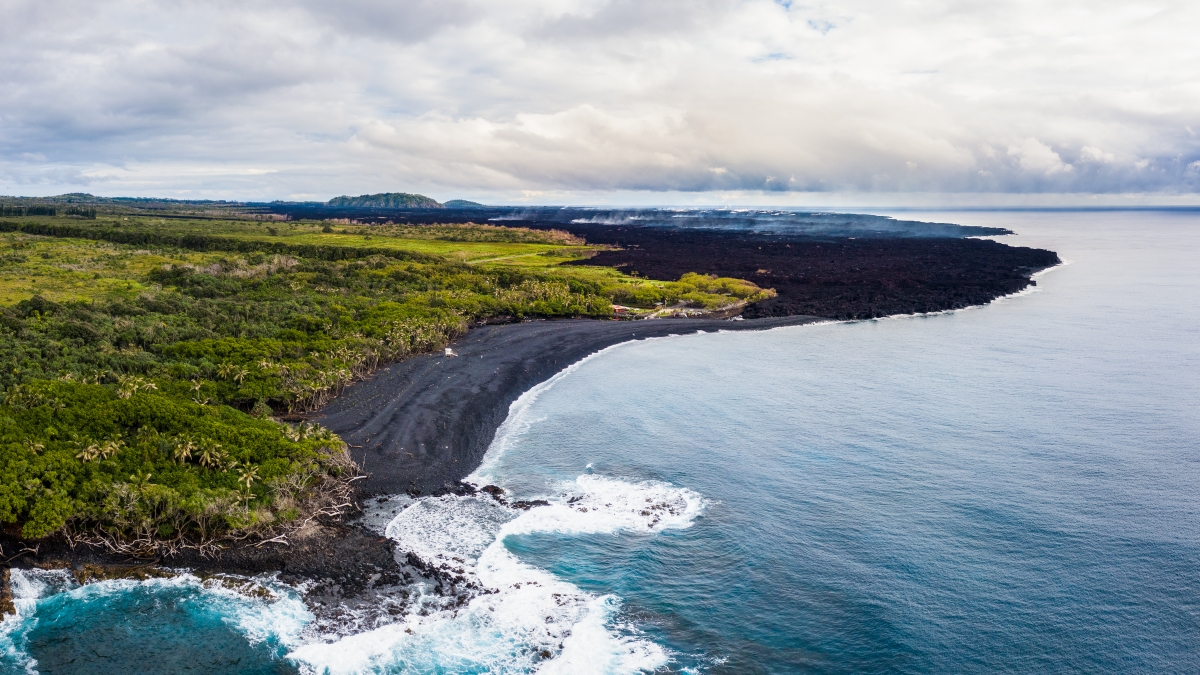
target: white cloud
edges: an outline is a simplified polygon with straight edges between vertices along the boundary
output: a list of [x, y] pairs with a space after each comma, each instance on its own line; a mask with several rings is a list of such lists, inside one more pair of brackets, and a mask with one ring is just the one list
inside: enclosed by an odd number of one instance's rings
[[1114, 154], [1091, 146], [1085, 146], [1080, 149], [1080, 161], [1107, 164], [1111, 164], [1116, 162], [1116, 158]]
[[1008, 152], [1009, 156], [1016, 158], [1021, 169], [1035, 174], [1039, 173], [1048, 176], [1073, 171], [1075, 167], [1062, 161], [1061, 157], [1051, 148], [1035, 138], [1027, 138], [1015, 145], [1009, 147]]
[[154, 193], [266, 198], [392, 189], [421, 190], [444, 196], [470, 191], [532, 199], [539, 195], [631, 190], [700, 191], [1077, 192], [1189, 192], [1200, 186], [1190, 164], [1200, 159], [1200, 140], [1190, 130], [1200, 119], [1199, 57], [1189, 27], [1200, 23], [1200, 6], [1178, 0], [1137, 6], [1117, 0], [1066, 0], [1061, 3], [849, 0], [809, 6], [760, 0], [365, 0], [327, 1], [13, 0], [0, 7], [0, 192], [50, 192], [85, 187], [102, 194]]

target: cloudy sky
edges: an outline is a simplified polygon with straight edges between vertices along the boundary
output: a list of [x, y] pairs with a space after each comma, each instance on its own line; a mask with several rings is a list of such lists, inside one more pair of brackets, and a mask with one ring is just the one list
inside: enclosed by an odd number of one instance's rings
[[81, 190], [95, 194], [245, 199], [324, 199], [343, 193], [406, 191], [503, 203], [826, 203], [842, 201], [1015, 203], [1025, 200], [1188, 202], [1200, 187], [1200, 7], [1195, 1], [1031, 0], [527, 0], [0, 0], [0, 194], [42, 195]]

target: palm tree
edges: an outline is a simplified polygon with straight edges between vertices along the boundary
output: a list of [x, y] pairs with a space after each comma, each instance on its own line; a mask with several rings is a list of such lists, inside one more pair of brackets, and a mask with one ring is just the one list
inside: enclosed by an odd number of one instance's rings
[[184, 464], [193, 457], [193, 452], [197, 449], [195, 444], [189, 439], [183, 438], [176, 442], [175, 448], [173, 453], [174, 457], [179, 464]]
[[249, 374], [248, 369], [244, 368], [238, 370], [234, 375], [233, 379], [239, 383], [239, 384], [243, 382], [245, 377]]
[[157, 386], [144, 378], [137, 376], [128, 376], [120, 379], [118, 392], [118, 396], [123, 399], [128, 399], [139, 390], [157, 390]]
[[318, 424], [314, 423], [310, 432], [310, 435], [321, 440], [331, 440], [336, 436], [329, 428], [322, 427]]
[[221, 464], [224, 455], [219, 444], [211, 443], [204, 446], [201, 452], [199, 459], [200, 464], [209, 468], [216, 468]]
[[148, 483], [153, 474], [149, 472], [143, 473], [139, 472], [129, 476], [129, 482], [136, 484], [140, 490], [141, 489], [154, 484]]
[[114, 455], [119, 451], [123, 444], [120, 440], [110, 440], [101, 444], [98, 449], [98, 453], [102, 458], [107, 459]]
[[252, 484], [257, 478], [258, 467], [249, 467], [239, 470], [239, 482], [244, 483], [246, 491], [249, 491]]

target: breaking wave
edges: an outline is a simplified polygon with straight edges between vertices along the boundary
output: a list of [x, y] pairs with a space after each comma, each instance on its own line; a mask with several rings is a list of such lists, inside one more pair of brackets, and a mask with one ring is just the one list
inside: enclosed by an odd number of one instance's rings
[[[269, 663], [300, 643], [303, 629], [313, 618], [296, 591], [270, 577], [247, 578], [224, 576], [202, 579], [185, 572], [165, 578], [105, 580], [81, 585], [67, 570], [10, 570], [10, 583], [16, 612], [0, 622], [0, 671], [35, 674], [42, 672], [128, 672], [145, 668], [144, 655], [153, 654], [162, 659], [164, 668], [171, 669], [169, 646], [182, 634], [211, 646], [212, 662], [192, 659], [192, 666], [210, 672], [260, 672], [249, 665], [255, 661]], [[241, 660], [241, 669], [229, 671]]]
[[[263, 666], [291, 664], [307, 675], [342, 675], [406, 673], [609, 674], [654, 671], [670, 661], [668, 652], [621, 618], [621, 599], [613, 595], [589, 593], [539, 567], [523, 562], [504, 545], [509, 538], [536, 535], [568, 537], [601, 534], [652, 536], [665, 530], [690, 528], [707, 504], [695, 491], [656, 481], [633, 482], [594, 474], [549, 485], [537, 501], [508, 504], [497, 492], [412, 499], [402, 494], [372, 501], [359, 524], [395, 541], [397, 562], [405, 569], [417, 568], [411, 584], [382, 592], [371, 606], [338, 607], [337, 616], [313, 616], [301, 598], [306, 588], [291, 588], [270, 577], [201, 579], [185, 572], [167, 578], [101, 581], [80, 586], [69, 571], [13, 570], [11, 583], [18, 612], [0, 624], [0, 671], [39, 673], [31, 642], [46, 641], [41, 619], [57, 621], [66, 613], [106, 625], [148, 603], [187, 617], [174, 624], [202, 624], [226, 629], [258, 652], [248, 659]], [[528, 391], [514, 403], [483, 464], [469, 480], [478, 484], [495, 481], [488, 468], [537, 421], [529, 416], [537, 397], [599, 352]], [[156, 613], [155, 628], [170, 632], [171, 621]], [[60, 630], [81, 632], [78, 625]], [[205, 633], [204, 641], [220, 640]]]
[[594, 595], [518, 559], [503, 543], [509, 537], [536, 534], [566, 535], [627, 533], [649, 535], [669, 529], [689, 527], [704, 508], [704, 498], [690, 490], [656, 482], [635, 483], [586, 474], [562, 485], [547, 503], [521, 510], [485, 494], [420, 499], [399, 513], [385, 531], [401, 551], [418, 556], [438, 580], [439, 589], [427, 588], [428, 596], [403, 619], [376, 629], [330, 642], [304, 645], [290, 654], [307, 672], [333, 675], [416, 672], [514, 673], [629, 673], [651, 671], [666, 664], [669, 657], [665, 650], [619, 620], [620, 599], [612, 595]]

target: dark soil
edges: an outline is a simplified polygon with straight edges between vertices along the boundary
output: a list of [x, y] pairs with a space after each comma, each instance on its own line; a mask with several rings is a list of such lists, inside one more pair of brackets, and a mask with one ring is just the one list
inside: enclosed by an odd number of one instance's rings
[[571, 224], [562, 227], [592, 242], [621, 246], [624, 250], [604, 252], [574, 264], [617, 267], [651, 279], [673, 280], [690, 271], [750, 280], [762, 287], [776, 289], [777, 297], [746, 308], [743, 317], [807, 315], [841, 319], [858, 319], [955, 309], [986, 303], [1034, 284], [1029, 275], [1061, 262], [1055, 252], [1023, 247], [1014, 247], [989, 240], [944, 238], [822, 239], [692, 230]]

